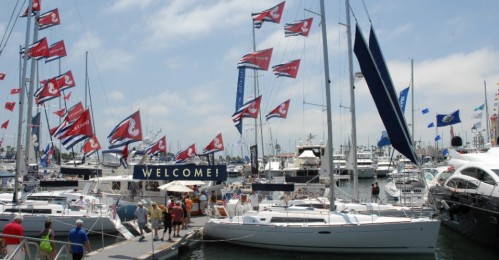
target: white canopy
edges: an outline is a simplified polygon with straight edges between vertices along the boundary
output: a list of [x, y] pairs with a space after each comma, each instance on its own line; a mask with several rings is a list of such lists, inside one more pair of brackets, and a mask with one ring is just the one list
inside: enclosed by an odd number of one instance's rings
[[166, 190], [172, 192], [192, 192], [193, 190], [178, 181], [173, 181], [166, 184], [162, 185], [158, 187], [161, 190]]
[[184, 185], [193, 185], [191, 186], [195, 185], [199, 186], [201, 185], [205, 185], [207, 184], [203, 181], [195, 180], [182, 180], [178, 181], [178, 182]]

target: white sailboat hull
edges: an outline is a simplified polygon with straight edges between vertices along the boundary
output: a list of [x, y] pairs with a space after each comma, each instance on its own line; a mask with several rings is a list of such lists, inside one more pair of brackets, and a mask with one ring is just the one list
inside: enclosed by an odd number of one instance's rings
[[[371, 222], [357, 221], [358, 215], [351, 216], [343, 213], [332, 213], [331, 218], [335, 220], [328, 223], [312, 222], [307, 221], [291, 223], [261, 223], [265, 215], [248, 216], [220, 219], [212, 219], [204, 225], [204, 236], [211, 239], [225, 240], [229, 243], [259, 248], [307, 252], [354, 253], [434, 253], [436, 242], [441, 221], [433, 220], [424, 220], [414, 219], [410, 221], [404, 220], [397, 221], [396, 218], [388, 218], [374, 217]], [[290, 218], [294, 218], [290, 214], [286, 214]]]

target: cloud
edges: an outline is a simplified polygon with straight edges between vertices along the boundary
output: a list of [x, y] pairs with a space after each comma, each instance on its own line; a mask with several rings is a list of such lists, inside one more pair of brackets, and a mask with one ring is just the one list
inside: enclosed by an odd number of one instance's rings
[[124, 100], [125, 98], [125, 96], [123, 92], [117, 90], [113, 90], [107, 93], [107, 94], [110, 100], [113, 101], [120, 102]]
[[114, 2], [114, 4], [110, 7], [105, 10], [110, 13], [119, 13], [129, 11], [136, 11], [136, 9], [140, 9], [141, 10], [145, 9], [150, 6], [153, 2], [153, 0], [142, 0], [138, 1], [134, 0], [118, 0]]

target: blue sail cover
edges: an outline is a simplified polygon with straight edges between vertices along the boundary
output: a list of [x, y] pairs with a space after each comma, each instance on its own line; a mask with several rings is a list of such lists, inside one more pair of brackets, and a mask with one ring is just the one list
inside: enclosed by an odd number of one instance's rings
[[412, 142], [394, 87], [375, 35], [371, 27], [370, 47], [369, 49], [360, 29], [357, 24], [354, 48], [354, 52], [358, 60], [362, 72], [366, 81], [383, 123], [388, 133], [389, 138], [392, 145], [395, 149], [405, 156], [415, 164], [420, 165], [419, 161], [413, 147]]

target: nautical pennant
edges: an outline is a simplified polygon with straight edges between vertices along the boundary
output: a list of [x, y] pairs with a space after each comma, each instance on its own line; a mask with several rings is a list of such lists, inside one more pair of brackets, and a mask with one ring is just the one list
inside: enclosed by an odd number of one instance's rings
[[135, 142], [142, 140], [142, 135], [140, 115], [140, 111], [138, 111], [126, 118], [117, 125], [111, 132], [108, 136], [108, 139], [110, 144], [109, 148], [111, 149], [126, 145]]
[[269, 66], [272, 54], [273, 48], [263, 50], [244, 55], [241, 59], [238, 64], [238, 68], [250, 68], [254, 69], [267, 71]]
[[[36, 11], [40, 11], [41, 9], [40, 0], [33, 0], [32, 7], [32, 13], [33, 15]], [[29, 10], [29, 6], [28, 6], [25, 11], [20, 17], [27, 17], [28, 15]]]
[[66, 50], [65, 47], [64, 40], [62, 40], [60, 41], [55, 43], [50, 46], [48, 52], [49, 52], [48, 55], [45, 60], [45, 63], [59, 59], [63, 57], [67, 56]]
[[288, 100], [282, 103], [271, 111], [270, 113], [265, 116], [267, 121], [272, 118], [281, 118], [286, 119], [289, 108], [290, 102], [289, 98]]
[[296, 78], [300, 63], [300, 59], [299, 59], [288, 62], [289, 63], [280, 64], [273, 66], [272, 69], [275, 75], [279, 77], [283, 76], [284, 77]]
[[437, 127], [439, 127], [451, 125], [462, 122], [461, 121], [459, 115], [459, 110], [457, 110], [449, 114], [437, 114], [436, 119], [437, 123]]
[[7, 129], [8, 128], [9, 120], [8, 120], [4, 122], [1, 126], [2, 129]]
[[238, 110], [232, 115], [232, 119], [234, 123], [240, 134], [242, 134], [242, 119], [245, 118], [256, 118], [260, 109], [261, 96], [260, 96], [255, 99], [251, 100], [246, 103]]
[[204, 154], [208, 154], [213, 153], [218, 151], [222, 151], [224, 150], [224, 146], [221, 132], [203, 149], [202, 153]]
[[153, 156], [162, 152], [166, 154], [167, 148], [166, 136], [163, 136], [162, 138], [150, 145], [145, 148], [145, 152], [151, 156]]
[[20, 88], [13, 88], [12, 90], [11, 88], [10, 94], [18, 94], [22, 91], [21, 90]]
[[39, 30], [43, 30], [51, 27], [60, 24], [60, 18], [59, 13], [57, 8], [52, 10], [51, 10], [43, 14], [41, 14], [37, 20], [38, 28]]
[[72, 87], [76, 86], [71, 70], [68, 71], [58, 76], [56, 76], [58, 86], [60, 91], [63, 91], [71, 87]]
[[57, 83], [56, 78], [51, 78], [51, 79], [44, 81], [43, 82], [42, 87], [36, 90], [35, 94], [33, 95], [37, 98], [36, 103], [37, 104], [41, 104], [45, 102], [61, 96]]
[[45, 37], [30, 45], [27, 52], [27, 56], [34, 59], [39, 60], [39, 59], [47, 57], [49, 54], [49, 48], [48, 43], [46, 38]]
[[82, 151], [85, 157], [87, 157], [99, 150], [101, 149], [101, 146], [96, 136], [94, 134], [93, 136], [86, 140], [84, 144], [83, 143]]
[[15, 106], [16, 103], [14, 102], [6, 102], [5, 106], [5, 110], [6, 109], [12, 112], [14, 110]]
[[263, 23], [264, 22], [270, 22], [279, 24], [282, 17], [283, 9], [284, 11], [285, 2], [281, 2], [281, 3], [269, 9], [256, 13], [252, 13], [252, 17], [254, 26], [254, 28], [260, 29]]
[[4, 80], [6, 76], [6, 74], [4, 73], [0, 73], [0, 80]]
[[294, 36], [300, 36], [308, 37], [310, 30], [312, 24], [313, 18], [309, 18], [307, 19], [301, 20], [290, 23], [286, 23], [284, 27], [285, 37]]
[[174, 159], [175, 163], [181, 163], [185, 162], [194, 157], [197, 155], [196, 150], [195, 144], [192, 144], [192, 145], [185, 149], [180, 151], [176, 154]]

